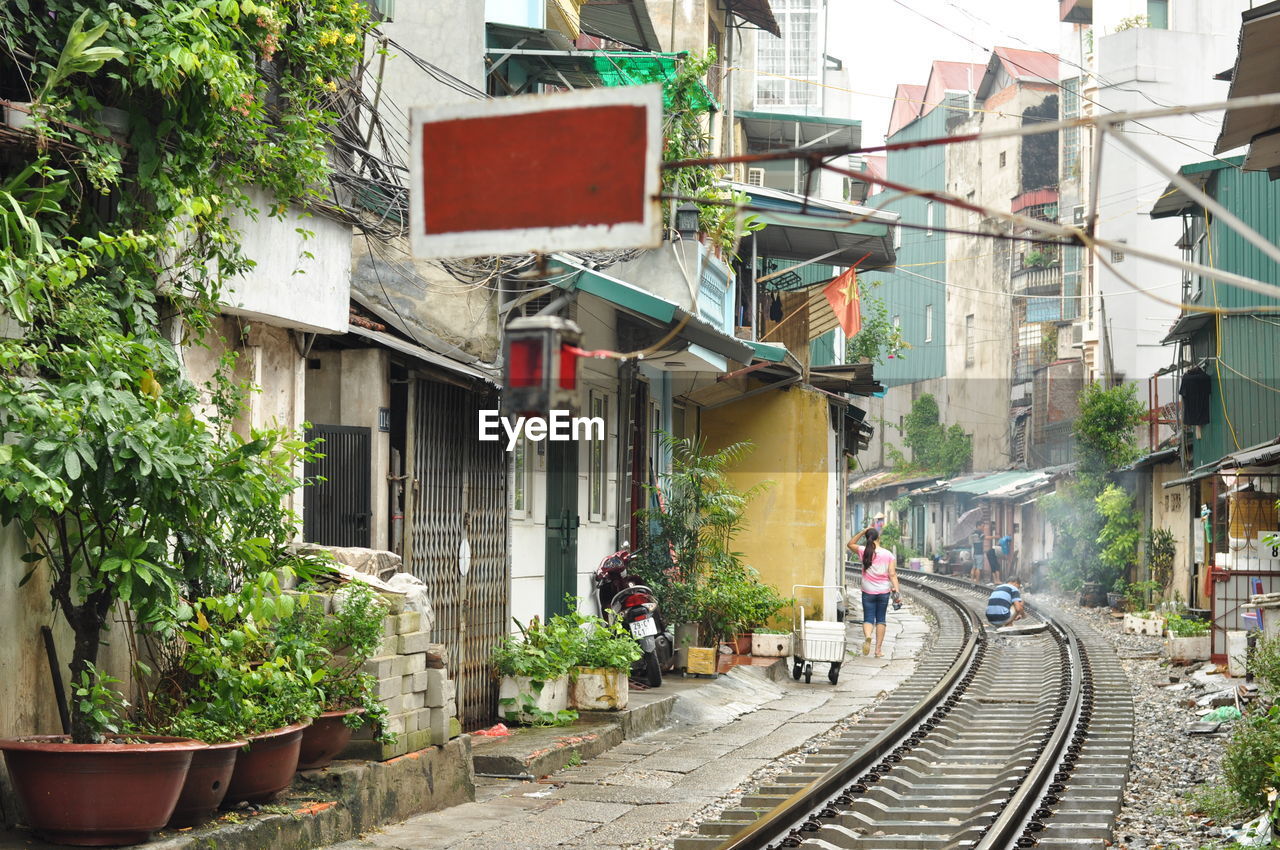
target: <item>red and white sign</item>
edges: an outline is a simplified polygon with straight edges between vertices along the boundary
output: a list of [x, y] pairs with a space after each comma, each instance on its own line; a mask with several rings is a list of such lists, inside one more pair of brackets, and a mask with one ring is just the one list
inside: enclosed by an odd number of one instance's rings
[[661, 244], [661, 216], [658, 202], [662, 112], [661, 86], [655, 84], [525, 96], [411, 109], [411, 230], [413, 255], [423, 259], [564, 251], [651, 248]]

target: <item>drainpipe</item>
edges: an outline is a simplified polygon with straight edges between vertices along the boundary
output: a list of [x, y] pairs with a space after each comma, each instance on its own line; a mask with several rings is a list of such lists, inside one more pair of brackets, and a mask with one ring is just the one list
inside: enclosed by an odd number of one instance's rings
[[[733, 43], [734, 34], [732, 20], [734, 14], [732, 0], [726, 0], [725, 29], [725, 54], [722, 59], [725, 68], [723, 79], [727, 119], [726, 124], [727, 141], [725, 148], [727, 157], [733, 157], [735, 153], [735, 140], [734, 97], [732, 81]], [[731, 180], [736, 176], [737, 166], [731, 166]]]

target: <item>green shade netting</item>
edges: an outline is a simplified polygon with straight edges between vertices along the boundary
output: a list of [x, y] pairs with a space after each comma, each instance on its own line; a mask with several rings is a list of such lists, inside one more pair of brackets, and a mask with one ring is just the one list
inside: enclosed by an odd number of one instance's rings
[[[670, 108], [669, 95], [665, 88], [665, 83], [674, 78], [678, 61], [683, 54], [665, 53], [605, 52], [597, 54], [593, 59], [595, 69], [605, 87], [640, 85], [657, 82], [664, 84], [664, 106]], [[721, 106], [704, 84], [693, 98], [695, 108], [719, 110]]]

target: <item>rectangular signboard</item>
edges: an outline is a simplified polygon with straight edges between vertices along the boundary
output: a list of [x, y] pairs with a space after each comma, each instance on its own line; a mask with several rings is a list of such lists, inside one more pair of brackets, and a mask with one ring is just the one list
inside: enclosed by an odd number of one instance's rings
[[413, 255], [423, 259], [584, 250], [656, 248], [661, 242], [661, 216], [658, 201], [662, 114], [661, 86], [656, 84], [496, 99], [411, 109], [411, 230]]

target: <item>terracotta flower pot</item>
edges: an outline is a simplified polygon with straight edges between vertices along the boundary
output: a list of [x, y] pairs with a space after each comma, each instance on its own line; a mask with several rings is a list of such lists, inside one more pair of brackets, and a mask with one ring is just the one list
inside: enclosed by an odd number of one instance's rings
[[247, 743], [242, 740], [209, 745], [193, 754], [190, 768], [173, 814], [167, 823], [168, 827], [185, 827], [197, 825], [213, 816], [226, 795], [239, 752]]
[[143, 843], [169, 820], [178, 799], [194, 753], [205, 748], [203, 743], [189, 739], [143, 735], [137, 743], [71, 744], [67, 736], [31, 736], [0, 741], [9, 775], [25, 810], [27, 824], [45, 839], [55, 843], [88, 846], [116, 846]]
[[221, 805], [226, 808], [241, 802], [262, 802], [270, 799], [290, 785], [298, 763], [303, 732], [312, 720], [302, 722], [249, 737], [249, 746], [238, 754], [225, 798]]
[[302, 736], [298, 770], [324, 768], [346, 748], [355, 730], [343, 720], [350, 714], [364, 714], [363, 708], [324, 712], [305, 730]]

